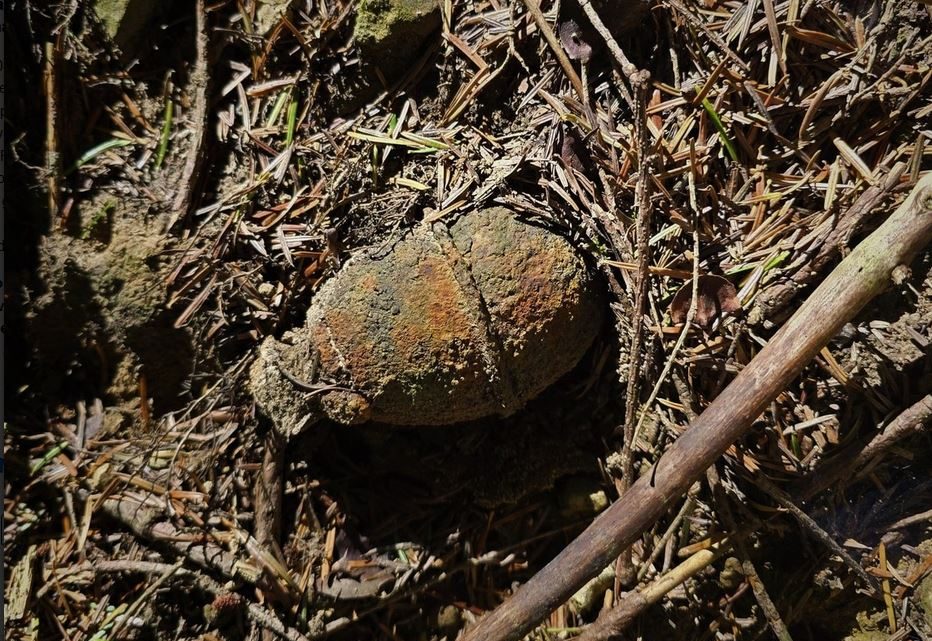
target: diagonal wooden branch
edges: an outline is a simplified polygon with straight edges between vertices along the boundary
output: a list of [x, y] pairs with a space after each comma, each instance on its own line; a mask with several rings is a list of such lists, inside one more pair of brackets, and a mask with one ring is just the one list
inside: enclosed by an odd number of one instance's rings
[[586, 91], [580, 78], [565, 53], [554, 33], [547, 22], [537, 0], [524, 0], [525, 5], [557, 59], [566, 75], [569, 79], [581, 102], [587, 103]]
[[932, 173], [925, 175], [894, 213], [835, 269], [761, 351], [658, 461], [655, 474], [641, 477], [624, 496], [601, 515], [584, 532], [501, 606], [478, 622], [464, 637], [464, 641], [502, 641], [519, 639], [604, 567], [651, 525], [680, 497], [730, 445], [747, 431], [762, 411], [799, 373], [843, 325], [886, 288], [895, 267], [907, 263], [932, 240]]
[[790, 304], [795, 296], [804, 288], [816, 281], [825, 270], [847, 247], [852, 237], [857, 234], [870, 216], [899, 183], [906, 170], [906, 163], [899, 163], [891, 169], [882, 182], [866, 189], [851, 206], [844, 211], [832, 225], [824, 237], [818, 240], [818, 250], [809, 262], [792, 274], [787, 280], [776, 283], [763, 290], [756, 298], [755, 305], [748, 316], [752, 325], [777, 318]]

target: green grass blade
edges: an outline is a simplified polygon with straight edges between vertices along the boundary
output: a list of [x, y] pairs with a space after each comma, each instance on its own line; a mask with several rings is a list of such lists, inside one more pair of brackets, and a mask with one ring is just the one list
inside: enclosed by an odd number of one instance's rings
[[722, 143], [731, 159], [736, 162], [738, 161], [737, 153], [733, 143], [729, 137], [720, 118], [711, 102], [707, 99], [703, 99], [702, 104], [704, 108], [710, 117]]
[[169, 97], [166, 101], [165, 114], [163, 119], [163, 123], [158, 151], [155, 163], [155, 169], [159, 170], [164, 160], [167, 150], [173, 119], [173, 103]]

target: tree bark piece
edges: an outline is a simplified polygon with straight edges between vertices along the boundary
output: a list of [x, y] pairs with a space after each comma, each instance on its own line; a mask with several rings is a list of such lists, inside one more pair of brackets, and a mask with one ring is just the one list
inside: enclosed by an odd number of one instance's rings
[[908, 262], [932, 240], [932, 174], [925, 175], [895, 212], [836, 268], [758, 354], [658, 461], [654, 475], [643, 475], [627, 493], [594, 521], [584, 532], [512, 596], [465, 635], [464, 641], [502, 641], [519, 639], [593, 577], [671, 507], [672, 503], [733, 443], [746, 432], [763, 410], [801, 371], [841, 327], [886, 287], [893, 269]]

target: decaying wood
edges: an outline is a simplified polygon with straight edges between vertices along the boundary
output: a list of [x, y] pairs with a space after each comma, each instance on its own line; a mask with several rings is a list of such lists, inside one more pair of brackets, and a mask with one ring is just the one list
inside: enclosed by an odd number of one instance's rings
[[658, 461], [655, 472], [641, 477], [621, 499], [604, 512], [574, 541], [503, 604], [480, 621], [464, 637], [466, 641], [499, 641], [519, 639], [599, 572], [665, 512], [735, 440], [745, 433], [764, 409], [801, 371], [841, 327], [887, 286], [894, 268], [907, 263], [932, 240], [932, 174], [928, 174], [916, 185], [909, 196], [879, 228], [863, 241], [823, 282], [771, 340]]

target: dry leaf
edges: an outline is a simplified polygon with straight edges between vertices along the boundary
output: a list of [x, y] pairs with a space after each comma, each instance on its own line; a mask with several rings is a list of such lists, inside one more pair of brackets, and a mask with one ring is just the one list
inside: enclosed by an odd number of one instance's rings
[[[699, 275], [698, 280], [698, 302], [694, 322], [704, 329], [709, 329], [716, 317], [728, 313], [735, 313], [741, 310], [741, 305], [737, 298], [737, 291], [733, 284], [724, 277], [715, 275]], [[670, 306], [671, 320], [676, 324], [685, 322], [692, 298], [692, 282], [688, 282], [677, 291]]]
[[586, 173], [587, 169], [591, 164], [591, 159], [586, 145], [568, 127], [564, 131], [560, 154], [565, 166], [572, 168], [581, 173]]

